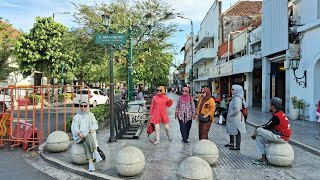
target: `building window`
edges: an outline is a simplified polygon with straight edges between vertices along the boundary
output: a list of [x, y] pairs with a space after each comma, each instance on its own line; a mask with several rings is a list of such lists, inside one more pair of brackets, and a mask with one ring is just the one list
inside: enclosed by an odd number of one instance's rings
[[206, 66], [207, 68], [206, 63], [206, 61], [204, 64], [204, 71], [206, 71]]
[[320, 0], [317, 0], [317, 19], [320, 19]]

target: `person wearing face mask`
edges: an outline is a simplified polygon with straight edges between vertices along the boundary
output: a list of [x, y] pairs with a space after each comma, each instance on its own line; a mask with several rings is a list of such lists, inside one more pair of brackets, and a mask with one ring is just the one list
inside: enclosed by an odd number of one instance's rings
[[199, 123], [199, 140], [204, 139], [208, 139], [208, 133], [210, 129], [211, 125], [214, 120], [214, 113], [216, 108], [214, 99], [212, 98], [210, 89], [206, 87], [201, 90], [201, 96], [198, 107], [197, 108], [197, 116], [196, 118]]
[[93, 162], [94, 156], [96, 160], [97, 163], [103, 160], [97, 150], [98, 146], [97, 140], [96, 137], [96, 131], [98, 128], [98, 124], [96, 119], [93, 113], [90, 112], [88, 103], [85, 101], [81, 101], [78, 112], [74, 117], [72, 122], [71, 129], [75, 143], [81, 143], [83, 144], [86, 156], [89, 162], [89, 166], [88, 170], [90, 171], [94, 171], [95, 169]]
[[188, 138], [192, 123], [192, 119], [194, 118], [195, 112], [195, 106], [192, 98], [189, 93], [189, 88], [187, 87], [183, 87], [182, 91], [182, 95], [180, 96], [176, 106], [175, 115], [175, 119], [178, 119], [179, 121], [180, 126], [180, 130], [182, 137], [182, 143], [189, 144]]
[[168, 138], [169, 141], [172, 141], [172, 137], [170, 133], [169, 124], [169, 120], [166, 108], [171, 106], [173, 104], [173, 100], [168, 98], [165, 94], [165, 89], [163, 86], [159, 86], [157, 89], [157, 93], [156, 94], [153, 98], [151, 103], [150, 112], [150, 123], [154, 124], [155, 128], [156, 140], [154, 143], [155, 144], [159, 144], [160, 142], [160, 126], [161, 122], [164, 126], [165, 131], [166, 129], [166, 134]]
[[[244, 101], [244, 92], [242, 86], [238, 85], [232, 85], [231, 93], [232, 95], [232, 99], [229, 104], [228, 112], [227, 117], [227, 122], [226, 124], [227, 128], [227, 132], [230, 136], [230, 141], [229, 143], [225, 145], [225, 147], [229, 147], [230, 150], [240, 150], [241, 137], [241, 133], [246, 133], [245, 119], [241, 111], [243, 107]], [[236, 143], [234, 143], [234, 138], [236, 138]]]

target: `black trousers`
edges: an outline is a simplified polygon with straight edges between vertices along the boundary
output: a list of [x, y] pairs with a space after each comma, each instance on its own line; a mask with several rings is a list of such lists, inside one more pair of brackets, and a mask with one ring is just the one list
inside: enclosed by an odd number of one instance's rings
[[236, 135], [230, 135], [230, 144], [234, 144], [234, 137], [236, 140], [236, 147], [239, 148], [240, 148], [241, 140], [241, 135], [239, 130], [238, 129], [238, 134]]
[[179, 120], [180, 127], [180, 131], [184, 142], [185, 141], [188, 140], [189, 136], [190, 128], [191, 130], [192, 120], [187, 121], [186, 123], [181, 120]]

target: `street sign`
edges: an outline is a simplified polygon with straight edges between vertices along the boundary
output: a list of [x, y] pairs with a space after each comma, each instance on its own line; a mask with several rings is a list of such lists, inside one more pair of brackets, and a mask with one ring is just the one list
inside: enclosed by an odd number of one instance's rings
[[122, 33], [115, 33], [113, 34], [96, 34], [95, 39], [95, 43], [98, 44], [117, 45], [115, 44], [124, 44], [126, 43], [127, 35]]

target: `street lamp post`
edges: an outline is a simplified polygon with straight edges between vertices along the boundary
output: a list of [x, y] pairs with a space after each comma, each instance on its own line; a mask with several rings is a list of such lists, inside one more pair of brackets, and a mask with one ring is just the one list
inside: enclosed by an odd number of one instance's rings
[[54, 12], [53, 14], [52, 12], [52, 17], [54, 21], [55, 15], [56, 14], [72, 14], [69, 12]]
[[[128, 63], [129, 61], [128, 68], [128, 97], [129, 101], [133, 101], [134, 100], [133, 93], [133, 69], [132, 62], [133, 52], [132, 54], [133, 49], [133, 45], [132, 41], [133, 39], [132, 34], [135, 28], [139, 28], [139, 26], [135, 26], [131, 25], [130, 26], [128, 29], [129, 47], [129, 58]], [[154, 25], [154, 17], [152, 13], [149, 13], [145, 15], [145, 17], [147, 21], [147, 26], [149, 30], [149, 32]], [[144, 33], [143, 33], [142, 36], [146, 34]], [[141, 39], [140, 37], [139, 40]]]
[[189, 71], [190, 74], [188, 75], [190, 76], [191, 74], [191, 78], [189, 77], [190, 81], [192, 82], [191, 86], [192, 86], [191, 90], [191, 94], [193, 94], [194, 87], [193, 78], [193, 62], [194, 50], [193, 52], [194, 46], [193, 48], [194, 44], [194, 38], [193, 25], [193, 21], [189, 18], [188, 18], [181, 16], [176, 16], [180, 18], [189, 20], [191, 24], [191, 40], [192, 42], [191, 47], [192, 45], [191, 50], [192, 55], [191, 58], [191, 69]]
[[[110, 96], [109, 94], [110, 99], [109, 104], [110, 102], [110, 135], [109, 142], [114, 142], [116, 141], [115, 132], [115, 128], [114, 109], [114, 90], [113, 71], [113, 54], [115, 49], [115, 45], [109, 43], [105, 45], [105, 47], [108, 51], [109, 53], [109, 57], [110, 75]], [[110, 26], [110, 16], [109, 12], [104, 13], [106, 14], [101, 15], [103, 23], [103, 24], [108, 30], [108, 34], [112, 35], [113, 33], [113, 31], [111, 27]]]
[[[64, 83], [64, 64], [65, 66], [64, 62], [62, 62], [61, 71], [61, 93], [65, 92], [64, 91], [64, 87], [63, 89]], [[53, 15], [52, 16], [53, 20], [54, 20], [55, 16], [55, 14], [71, 14], [71, 12], [55, 12], [51, 14]]]

